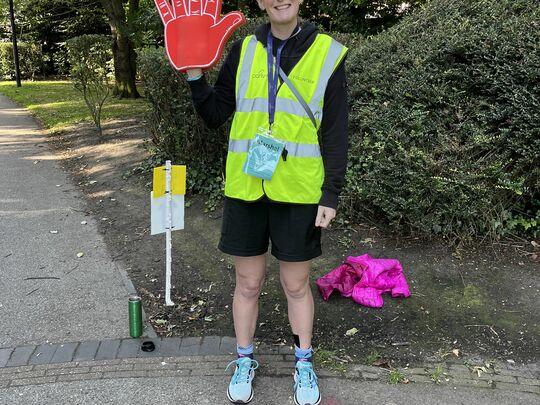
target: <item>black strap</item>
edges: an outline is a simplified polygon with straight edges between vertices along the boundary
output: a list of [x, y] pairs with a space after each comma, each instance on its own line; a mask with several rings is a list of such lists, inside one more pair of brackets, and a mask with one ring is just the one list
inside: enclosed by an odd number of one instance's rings
[[303, 107], [313, 124], [315, 128], [317, 127], [316, 122], [316, 120], [313, 113], [308, 105], [304, 99], [297, 90], [283, 70], [282, 70], [280, 66], [279, 71], [280, 77], [281, 77], [283, 81], [284, 81]]

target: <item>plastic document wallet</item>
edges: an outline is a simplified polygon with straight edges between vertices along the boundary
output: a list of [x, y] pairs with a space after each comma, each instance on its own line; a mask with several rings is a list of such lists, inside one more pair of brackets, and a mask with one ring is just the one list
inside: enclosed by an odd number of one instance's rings
[[271, 180], [282, 153], [286, 143], [269, 135], [257, 134], [251, 143], [243, 170], [244, 173], [252, 176], [266, 180]]

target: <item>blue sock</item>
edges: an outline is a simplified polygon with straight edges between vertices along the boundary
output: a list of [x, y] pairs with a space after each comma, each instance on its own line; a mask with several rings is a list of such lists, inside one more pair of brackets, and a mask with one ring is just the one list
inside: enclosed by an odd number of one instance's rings
[[251, 344], [245, 347], [239, 346], [237, 343], [237, 349], [238, 357], [248, 357], [252, 359], [253, 359], [253, 356], [254, 346], [252, 342]]
[[300, 361], [307, 361], [312, 362], [312, 356], [313, 352], [312, 351], [312, 346], [307, 349], [302, 349], [295, 345], [295, 362]]

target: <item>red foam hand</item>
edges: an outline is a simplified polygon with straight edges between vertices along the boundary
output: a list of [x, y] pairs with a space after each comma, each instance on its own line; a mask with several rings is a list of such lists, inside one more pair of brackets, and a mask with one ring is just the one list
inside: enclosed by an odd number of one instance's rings
[[230, 12], [221, 19], [221, 0], [154, 0], [165, 28], [165, 45], [168, 57], [173, 66], [180, 71], [196, 68], [207, 69], [216, 64], [221, 56], [225, 44], [236, 28], [246, 22], [243, 14], [239, 12]]

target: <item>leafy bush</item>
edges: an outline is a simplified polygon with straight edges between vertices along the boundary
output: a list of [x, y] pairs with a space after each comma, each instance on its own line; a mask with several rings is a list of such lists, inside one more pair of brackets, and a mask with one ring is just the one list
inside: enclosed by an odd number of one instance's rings
[[[34, 80], [35, 76], [42, 70], [42, 54], [41, 47], [38, 43], [30, 42], [18, 42], [18, 47], [19, 59], [21, 78]], [[12, 42], [0, 42], [0, 79], [15, 79], [15, 68], [14, 64]]]
[[382, 219], [403, 229], [414, 230], [425, 235], [436, 234], [451, 238], [468, 238], [483, 235], [499, 235], [508, 232], [527, 232], [534, 236], [540, 234], [539, 216], [540, 182], [540, 69], [540, 4], [527, 0], [433, 0], [430, 4], [391, 29], [368, 40], [350, 54], [348, 64], [351, 95], [351, 145], [346, 189], [341, 204], [353, 219], [364, 217]]
[[76, 89], [82, 93], [85, 102], [89, 109], [100, 136], [102, 135], [101, 122], [101, 113], [103, 105], [110, 94], [111, 90], [111, 82], [112, 70], [111, 63], [112, 55], [110, 37], [99, 35], [83, 35], [71, 39], [67, 41], [68, 56], [71, 67], [70, 71], [70, 75]]
[[51, 55], [53, 67], [55, 72], [59, 75], [68, 76], [70, 68], [67, 46], [66, 42], [60, 42], [55, 44], [55, 52]]

